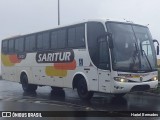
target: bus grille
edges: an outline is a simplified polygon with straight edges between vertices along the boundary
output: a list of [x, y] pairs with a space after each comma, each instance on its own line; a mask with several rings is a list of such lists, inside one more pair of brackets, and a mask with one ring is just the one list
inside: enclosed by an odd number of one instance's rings
[[150, 89], [150, 86], [148, 85], [137, 85], [133, 87], [132, 86], [131, 92], [136, 91], [146, 91]]

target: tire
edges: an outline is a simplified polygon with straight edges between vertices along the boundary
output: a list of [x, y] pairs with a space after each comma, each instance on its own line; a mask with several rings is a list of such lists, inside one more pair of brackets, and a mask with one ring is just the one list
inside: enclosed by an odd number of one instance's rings
[[26, 74], [25, 74], [21, 77], [21, 81], [22, 87], [25, 93], [26, 92], [35, 92], [37, 89], [37, 85], [32, 84], [28, 84], [28, 78]]
[[63, 90], [63, 88], [59, 87], [55, 87], [51, 86], [51, 89], [55, 91]]
[[119, 94], [114, 94], [115, 97], [122, 97], [127, 94], [125, 93], [121, 93]]
[[65, 93], [63, 89], [64, 88], [56, 87], [51, 86], [52, 89], [51, 94], [51, 95], [56, 96], [65, 96]]
[[77, 92], [80, 98], [80, 99], [85, 100], [90, 100], [93, 96], [94, 92], [92, 91], [88, 91], [86, 80], [84, 78], [80, 78], [82, 79], [79, 79], [77, 86]]

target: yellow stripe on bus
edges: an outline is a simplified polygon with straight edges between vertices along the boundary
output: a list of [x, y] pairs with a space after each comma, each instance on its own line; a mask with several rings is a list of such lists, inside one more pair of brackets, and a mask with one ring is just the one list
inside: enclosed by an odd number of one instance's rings
[[5, 66], [14, 66], [14, 63], [11, 62], [9, 58], [9, 55], [5, 55], [1, 54], [2, 65], [3, 64]]
[[45, 70], [46, 75], [51, 76], [56, 76], [63, 77], [67, 76], [67, 70], [63, 70], [55, 69], [54, 66], [47, 66]]

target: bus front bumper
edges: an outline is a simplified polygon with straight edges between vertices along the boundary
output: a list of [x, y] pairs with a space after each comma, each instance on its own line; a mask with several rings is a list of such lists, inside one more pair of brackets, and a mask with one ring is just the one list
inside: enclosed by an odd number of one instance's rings
[[137, 91], [146, 91], [152, 89], [156, 89], [158, 86], [158, 80], [154, 81], [147, 82], [135, 83], [131, 83], [123, 82], [125, 83], [118, 82], [114, 82], [114, 84], [111, 90], [111, 93], [125, 93]]

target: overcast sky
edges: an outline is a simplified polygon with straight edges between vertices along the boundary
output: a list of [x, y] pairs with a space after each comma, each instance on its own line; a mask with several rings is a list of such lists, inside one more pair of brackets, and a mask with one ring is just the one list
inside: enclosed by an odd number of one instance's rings
[[[61, 8], [61, 24], [67, 24], [80, 21], [86, 19], [95, 19], [99, 18], [108, 19], [121, 20], [125, 19], [140, 24], [145, 25], [149, 24], [149, 27], [152, 34], [153, 38], [160, 40], [160, 0], [60, 0]], [[25, 34], [42, 30], [53, 28], [57, 26], [57, 0], [0, 0], [0, 40], [4, 38], [12, 36], [21, 34]]]
[[[80, 21], [84, 19], [100, 18], [107, 19], [107, 18], [117, 20], [121, 20], [125, 19], [137, 23], [145, 25], [149, 24], [149, 27], [152, 33], [153, 38], [160, 39], [160, 1], [158, 0], [60, 0], [61, 8], [61, 24], [66, 24]], [[24, 34], [37, 31], [48, 29], [57, 26], [57, 0], [0, 0], [0, 39], [2, 39], [6, 37], [8, 37], [19, 34]]]

